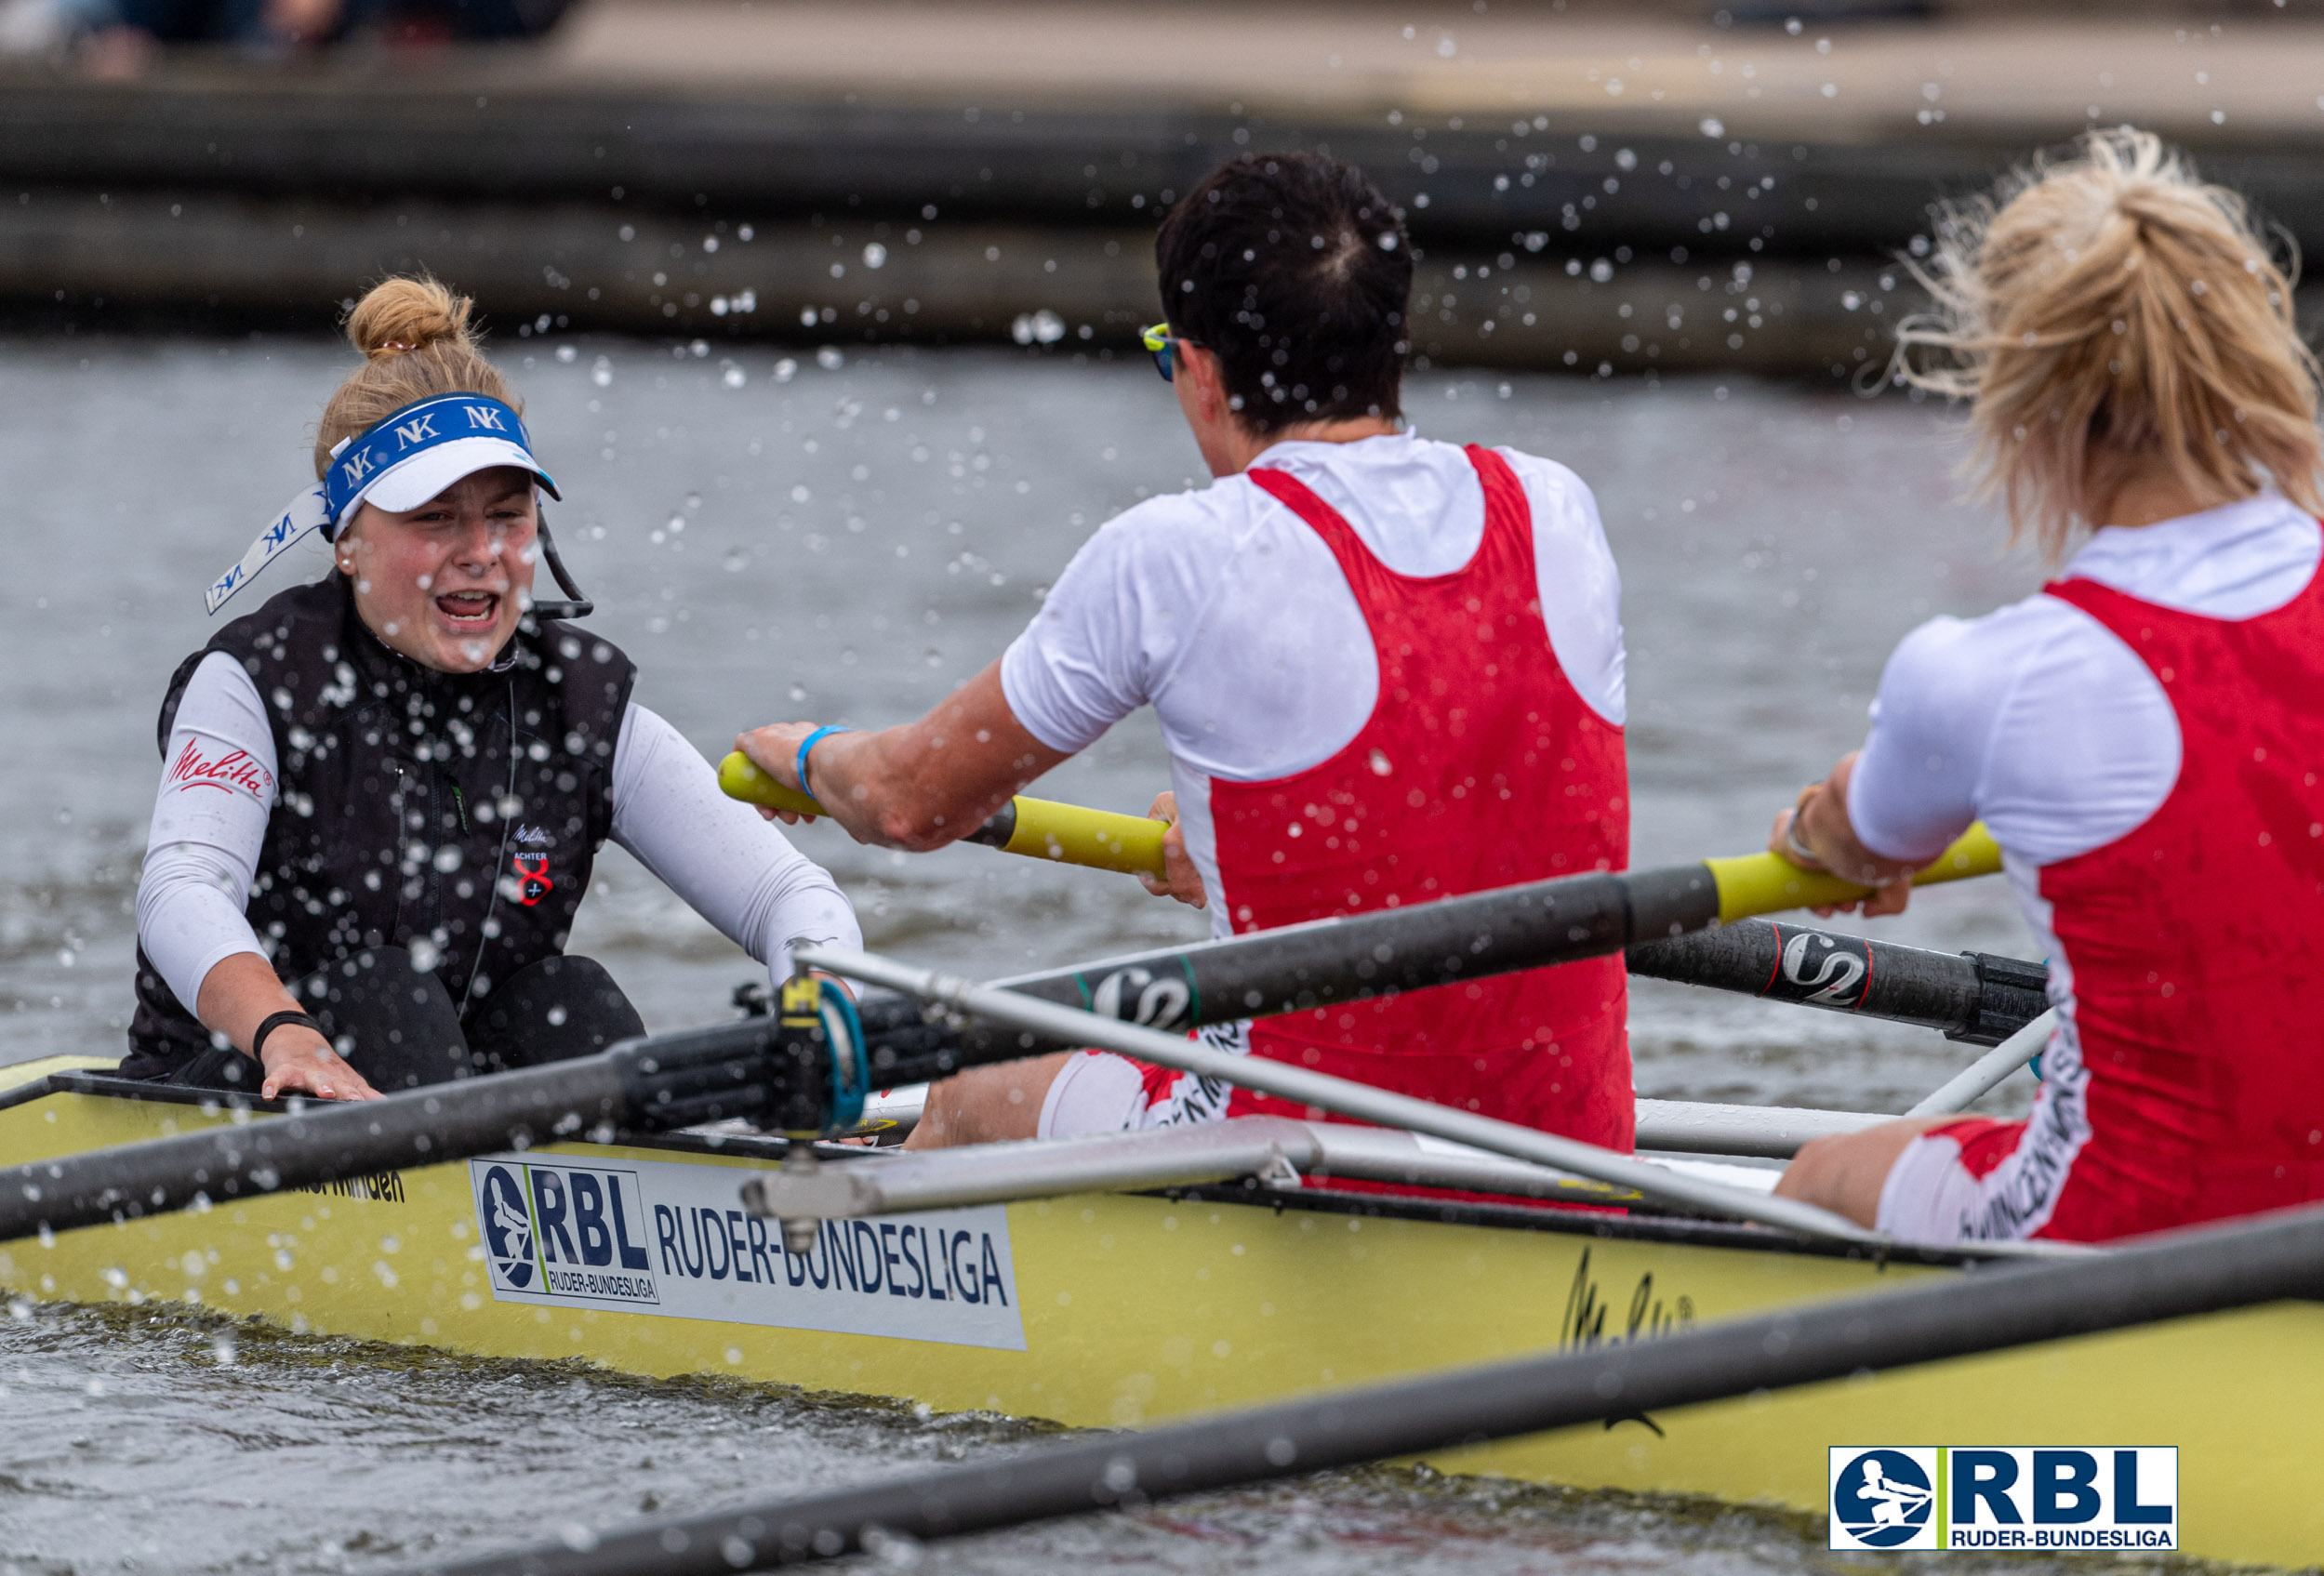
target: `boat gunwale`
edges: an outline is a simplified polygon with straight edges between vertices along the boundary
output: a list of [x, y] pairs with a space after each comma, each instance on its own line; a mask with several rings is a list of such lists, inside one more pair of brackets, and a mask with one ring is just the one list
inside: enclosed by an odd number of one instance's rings
[[[1329, 1188], [1269, 1189], [1248, 1178], [1242, 1183], [1201, 1185], [1130, 1192], [1122, 1196], [1305, 1211], [1325, 1214], [1589, 1237], [1595, 1239], [1737, 1250], [1870, 1263], [1879, 1270], [1892, 1265], [1966, 1270], [1989, 1262], [1980, 1254], [1902, 1243], [1876, 1252], [1852, 1243], [1793, 1238], [1750, 1225], [1679, 1216], [1560, 1208], [1447, 1197], [1404, 1196]], [[54, 1094], [73, 1094], [148, 1103], [245, 1109], [259, 1114], [288, 1114], [287, 1102], [123, 1079], [77, 1069], [52, 1073], [0, 1093], [0, 1111]], [[790, 1141], [773, 1135], [671, 1132], [618, 1134], [616, 1146], [778, 1163], [790, 1153]], [[874, 1160], [879, 1150], [818, 1142], [817, 1159], [844, 1163]]]

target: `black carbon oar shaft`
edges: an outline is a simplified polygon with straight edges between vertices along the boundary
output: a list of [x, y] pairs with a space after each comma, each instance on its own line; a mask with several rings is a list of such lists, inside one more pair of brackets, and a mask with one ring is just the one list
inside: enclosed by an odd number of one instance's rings
[[1935, 1029], [1953, 1040], [1996, 1046], [2046, 1009], [2046, 968], [2037, 963], [1985, 953], [1945, 953], [1787, 923], [1748, 920], [1688, 935], [1633, 946], [1626, 952], [1629, 973]]
[[731, 1117], [754, 1117], [773, 1126], [797, 1125], [800, 1113], [777, 1106], [767, 1068], [779, 1054], [777, 1020], [763, 1018], [628, 1042], [597, 1055], [403, 1093], [374, 1101], [311, 1105], [290, 1114], [20, 1165], [0, 1172], [0, 1241], [184, 1209], [206, 1199], [214, 1204], [391, 1170], [529, 1146], [607, 1126], [651, 1132]]
[[[1750, 919], [1706, 931], [1717, 897], [1700, 865], [1616, 876], [1568, 878], [1441, 900], [1436, 903], [1172, 948], [994, 982], [998, 987], [1170, 1031], [1454, 984], [1627, 949], [1630, 972], [1928, 1026], [1967, 1042], [1994, 1045], [2044, 1010], [2042, 966], [1983, 954], [1950, 954]], [[996, 1026], [924, 1027], [918, 1004], [891, 998], [865, 1005], [877, 1080], [892, 1086], [942, 1077], [965, 1066], [1069, 1048]]]
[[708, 1515], [637, 1523], [614, 1532], [426, 1568], [429, 1576], [711, 1576], [839, 1556], [863, 1548], [871, 1530], [925, 1541], [1191, 1494], [1846, 1377], [2324, 1292], [2324, 1207], [2309, 1206], [2086, 1258], [2036, 1265], [1987, 1265], [1954, 1278], [1713, 1326], [1688, 1333], [1315, 1397], [1128, 1436], [1092, 1437], [973, 1466]]
[[[1719, 892], [1709, 867], [1696, 864], [1642, 871], [1559, 878], [1397, 908], [1273, 930], [994, 982], [998, 987], [1169, 1031], [1281, 1013], [1608, 955], [1641, 938], [1674, 936], [1712, 923], [1719, 915]], [[892, 1001], [867, 1017], [875, 1081], [891, 1086], [943, 1077], [962, 1067], [1067, 1049], [1016, 1031], [976, 1023], [927, 1038], [916, 1048], [896, 1032], [920, 1020], [917, 1004]]]

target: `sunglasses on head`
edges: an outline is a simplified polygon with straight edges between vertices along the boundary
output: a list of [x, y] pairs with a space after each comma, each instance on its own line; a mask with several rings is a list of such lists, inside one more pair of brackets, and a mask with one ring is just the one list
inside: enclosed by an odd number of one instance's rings
[[1175, 381], [1173, 346], [1182, 344], [1191, 348], [1202, 348], [1198, 342], [1172, 335], [1169, 324], [1165, 322], [1147, 327], [1142, 333], [1142, 344], [1152, 355], [1159, 374], [1165, 382]]

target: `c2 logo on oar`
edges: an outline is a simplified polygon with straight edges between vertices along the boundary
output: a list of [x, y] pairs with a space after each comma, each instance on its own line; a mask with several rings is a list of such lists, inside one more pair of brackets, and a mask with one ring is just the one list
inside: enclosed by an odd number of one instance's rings
[[1089, 992], [1090, 1011], [1103, 1016], [1167, 1031], [1191, 1026], [1192, 987], [1190, 978], [1161, 977], [1142, 966], [1129, 966], [1105, 974]]
[[1760, 994], [1764, 997], [1846, 1010], [1859, 1006], [1869, 983], [1871, 965], [1869, 946], [1864, 939], [1807, 929], [1776, 925], [1780, 969]]

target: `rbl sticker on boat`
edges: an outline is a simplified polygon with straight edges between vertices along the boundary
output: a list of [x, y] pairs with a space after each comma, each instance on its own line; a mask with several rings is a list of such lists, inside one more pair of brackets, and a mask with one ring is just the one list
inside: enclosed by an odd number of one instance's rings
[[498, 1302], [619, 1308], [631, 1313], [1025, 1350], [1005, 1209], [998, 1206], [823, 1222], [806, 1253], [790, 1252], [771, 1223], [739, 1208], [740, 1170], [647, 1161], [621, 1165], [577, 1164], [559, 1157], [507, 1155], [471, 1160], [471, 1180], [493, 1297]]
[[1959, 1549], [2055, 1551], [2079, 1549], [2175, 1550], [2178, 1546], [2176, 1447], [1832, 1447], [1830, 1450], [1829, 1548], [1848, 1551]]

